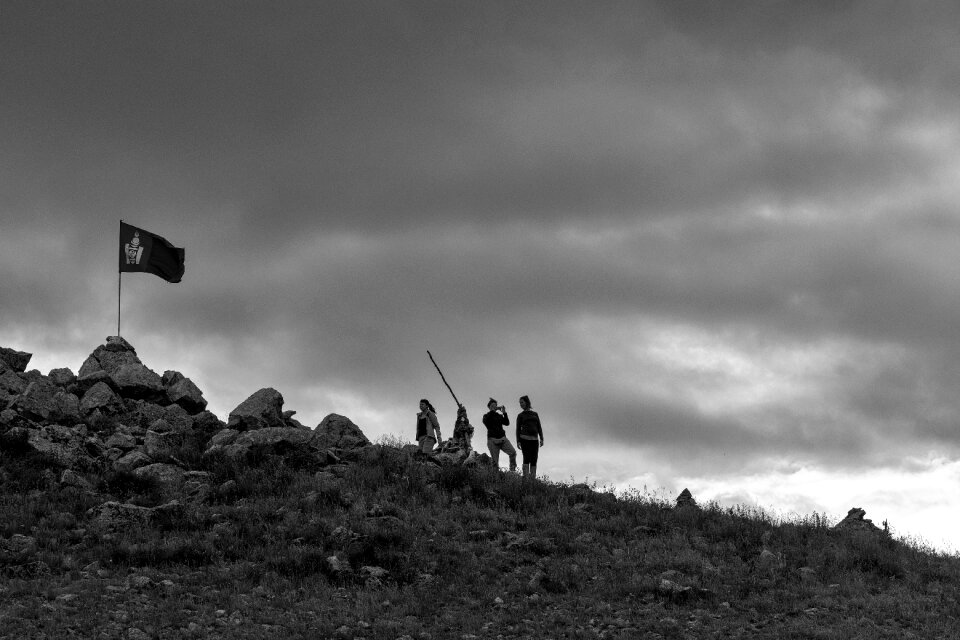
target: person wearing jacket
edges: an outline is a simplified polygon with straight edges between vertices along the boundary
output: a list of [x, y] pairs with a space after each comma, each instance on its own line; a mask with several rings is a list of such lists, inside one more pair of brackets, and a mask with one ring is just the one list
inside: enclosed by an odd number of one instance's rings
[[431, 404], [427, 399], [421, 399], [419, 405], [420, 411], [417, 416], [416, 438], [421, 452], [425, 454], [432, 453], [436, 444], [441, 441], [441, 434], [439, 424], [435, 410]]
[[521, 410], [516, 419], [516, 433], [517, 441], [523, 454], [523, 477], [535, 478], [537, 466], [539, 449], [544, 443], [542, 427], [538, 414], [533, 410], [528, 396], [524, 395], [519, 400]]
[[487, 442], [490, 455], [494, 466], [498, 468], [500, 451], [504, 451], [509, 457], [509, 471], [515, 471], [517, 452], [513, 445], [509, 440], [503, 427], [509, 426], [510, 421], [503, 406], [498, 406], [495, 399], [490, 398], [487, 405], [489, 410], [481, 419], [486, 428], [488, 437]]

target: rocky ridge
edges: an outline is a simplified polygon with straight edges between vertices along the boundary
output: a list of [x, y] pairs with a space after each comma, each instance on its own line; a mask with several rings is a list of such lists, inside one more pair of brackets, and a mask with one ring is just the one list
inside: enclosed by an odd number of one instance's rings
[[[55, 368], [46, 375], [27, 369], [32, 354], [0, 347], [0, 444], [34, 452], [60, 472], [60, 483], [93, 491], [93, 484], [84, 478], [111, 472], [127, 473], [157, 483], [173, 500], [202, 500], [217, 488], [208, 485], [210, 474], [202, 470], [206, 460], [225, 459], [235, 463], [251, 464], [277, 456], [292, 464], [318, 469], [376, 455], [380, 447], [371, 443], [360, 428], [345, 416], [330, 413], [312, 430], [293, 418], [297, 412], [283, 409], [284, 399], [278, 390], [266, 387], [253, 393], [230, 412], [225, 422], [206, 409], [207, 401], [195, 383], [178, 371], [167, 370], [161, 375], [147, 367], [137, 355], [135, 348], [121, 336], [110, 336], [89, 355], [75, 375], [69, 368]], [[111, 530], [128, 520], [139, 521], [150, 516], [144, 508], [107, 501], [95, 509], [96, 520]], [[481, 464], [490, 457], [470, 453], [451, 441], [441, 445], [436, 456], [424, 461], [434, 464]], [[405, 452], [412, 455], [416, 448], [413, 444]]]

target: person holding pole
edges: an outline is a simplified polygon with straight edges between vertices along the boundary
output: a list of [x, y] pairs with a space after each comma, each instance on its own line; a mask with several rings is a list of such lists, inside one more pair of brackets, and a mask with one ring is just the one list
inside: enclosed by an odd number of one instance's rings
[[417, 425], [416, 438], [422, 453], [427, 454], [432, 453], [436, 444], [441, 441], [441, 434], [439, 424], [435, 410], [431, 404], [427, 399], [421, 399], [419, 405], [420, 411], [417, 415]]
[[509, 457], [509, 470], [515, 472], [517, 451], [507, 437], [503, 427], [509, 425], [510, 421], [503, 406], [498, 406], [495, 399], [490, 398], [487, 404], [489, 411], [481, 418], [487, 430], [488, 439], [487, 444], [494, 467], [498, 467], [500, 451], [504, 451]]
[[517, 440], [523, 454], [523, 477], [535, 478], [537, 466], [539, 449], [544, 443], [542, 428], [538, 414], [533, 410], [528, 396], [524, 395], [519, 400], [521, 410], [516, 419], [516, 432]]

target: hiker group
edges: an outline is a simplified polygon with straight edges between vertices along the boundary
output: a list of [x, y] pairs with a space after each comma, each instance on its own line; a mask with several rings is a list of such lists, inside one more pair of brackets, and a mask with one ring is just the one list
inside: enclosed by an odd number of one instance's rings
[[[524, 395], [519, 399], [520, 411], [516, 417], [516, 441], [520, 448], [523, 456], [522, 471], [524, 477], [536, 478], [539, 449], [544, 443], [542, 428], [538, 413], [533, 410], [528, 396]], [[481, 418], [487, 431], [487, 443], [493, 466], [499, 466], [500, 451], [508, 454], [510, 471], [517, 471], [517, 451], [509, 439], [504, 428], [510, 425], [510, 419], [504, 406], [498, 404], [495, 399], [490, 398], [487, 404], [488, 412]], [[417, 416], [417, 427], [416, 438], [421, 452], [428, 455], [432, 453], [436, 445], [442, 441], [439, 423], [434, 406], [426, 399], [421, 399]], [[474, 430], [468, 419], [466, 409], [462, 404], [458, 404], [458, 412], [453, 434], [453, 441], [469, 453], [471, 452], [471, 441]]]

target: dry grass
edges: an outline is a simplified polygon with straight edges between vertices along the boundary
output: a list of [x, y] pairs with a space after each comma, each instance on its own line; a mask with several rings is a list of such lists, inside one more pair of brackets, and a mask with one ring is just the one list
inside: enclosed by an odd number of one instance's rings
[[[489, 468], [434, 467], [381, 442], [377, 453], [355, 463], [319, 472], [266, 459], [258, 467], [239, 467], [220, 460], [206, 465], [213, 491], [208, 500], [166, 513], [147, 526], [112, 534], [94, 533], [87, 510], [109, 498], [154, 507], [168, 499], [159, 488], [122, 473], [90, 478], [101, 494], [96, 496], [59, 484], [57, 470], [14, 449], [0, 452], [4, 480], [0, 503], [0, 539], [8, 542], [0, 555], [0, 638], [363, 638], [372, 639], [423, 638], [953, 638], [960, 637], [960, 561], [914, 543], [876, 535], [837, 532], [818, 514], [789, 520], [745, 508], [672, 509], [663, 499], [639, 492], [616, 496], [583, 486], [533, 482]], [[377, 579], [362, 567], [380, 567], [390, 573]], [[12, 551], [10, 540], [33, 540], [25, 548]], [[336, 572], [329, 559], [335, 556], [346, 570]]]

